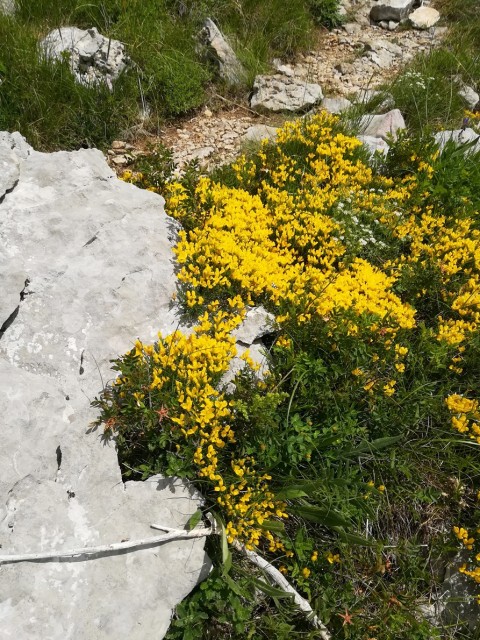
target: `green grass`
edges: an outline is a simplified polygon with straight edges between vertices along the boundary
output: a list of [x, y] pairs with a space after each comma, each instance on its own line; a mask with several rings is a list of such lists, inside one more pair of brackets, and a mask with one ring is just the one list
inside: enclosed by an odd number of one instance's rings
[[[215, 71], [198, 50], [198, 34], [206, 17], [212, 17], [230, 39], [247, 72], [245, 85], [236, 89], [239, 98], [246, 100], [251, 83], [258, 72], [266, 70], [273, 56], [287, 57], [310, 44], [315, 22], [308, 0], [262, 0], [202, 0], [95, 0], [89, 3], [78, 0], [18, 0], [18, 13], [13, 17], [0, 16], [0, 73], [3, 80], [0, 96], [0, 129], [20, 130], [36, 148], [45, 150], [74, 148], [84, 145], [105, 147], [114, 138], [127, 133], [139, 124], [139, 114], [143, 99], [151, 107], [151, 117], [141, 125], [156, 134], [165, 119], [178, 116], [198, 107], [207, 99], [209, 88], [215, 80]], [[54, 28], [73, 25], [82, 28], [95, 27], [104, 35], [124, 42], [134, 65], [116, 84], [112, 96], [102, 87], [87, 89], [76, 84], [69, 74], [67, 66], [38, 60], [37, 41]], [[337, 0], [325, 0], [325, 22], [334, 24]]]

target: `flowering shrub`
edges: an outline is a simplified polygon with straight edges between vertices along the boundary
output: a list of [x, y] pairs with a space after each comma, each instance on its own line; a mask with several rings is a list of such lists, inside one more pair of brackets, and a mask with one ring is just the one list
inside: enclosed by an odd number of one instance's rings
[[[191, 336], [176, 332], [152, 345], [138, 344], [114, 365], [121, 375], [98, 402], [107, 434], [115, 434], [127, 473], [140, 470], [144, 476], [160, 471], [190, 477], [204, 493], [207, 508], [216, 510], [225, 522], [226, 538], [263, 551], [313, 601], [324, 619], [342, 637], [371, 637], [373, 617], [384, 620], [381, 638], [431, 638], [431, 626], [403, 613], [403, 602], [417, 602], [431, 584], [409, 549], [419, 539], [428, 547], [450, 544], [443, 525], [457, 526], [461, 509], [472, 529], [480, 469], [465, 450], [480, 443], [479, 410], [474, 390], [480, 373], [480, 252], [478, 164], [460, 160], [453, 148], [440, 155], [431, 142], [422, 141], [422, 152], [404, 135], [394, 144], [386, 161], [371, 163], [358, 140], [344, 131], [337, 117], [325, 113], [283, 126], [274, 144], [264, 142], [256, 153], [241, 158], [219, 178], [189, 175], [181, 182], [146, 169], [124, 178], [165, 193], [168, 212], [183, 224], [176, 249], [180, 302], [197, 323]], [[231, 332], [242, 320], [248, 307], [262, 305], [276, 317], [267, 343], [269, 372], [260, 379], [248, 357], [231, 390], [221, 382], [236, 348]], [[369, 548], [373, 537], [396, 548], [395, 555]], [[256, 632], [253, 622], [237, 622], [239, 635]], [[467, 529], [457, 528], [463, 544], [473, 548]], [[215, 576], [210, 583], [212, 604], [220, 587]], [[464, 566], [462, 571], [475, 579], [479, 571]], [[433, 521], [439, 526], [426, 528], [420, 523]], [[230, 585], [237, 598], [240, 587]]]

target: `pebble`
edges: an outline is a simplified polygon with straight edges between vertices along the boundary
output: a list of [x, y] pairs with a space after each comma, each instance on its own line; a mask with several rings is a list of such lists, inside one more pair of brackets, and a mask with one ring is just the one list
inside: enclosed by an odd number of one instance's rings
[[122, 166], [128, 164], [128, 161], [126, 157], [122, 155], [120, 155], [112, 158], [112, 162], [116, 165], [118, 166]]

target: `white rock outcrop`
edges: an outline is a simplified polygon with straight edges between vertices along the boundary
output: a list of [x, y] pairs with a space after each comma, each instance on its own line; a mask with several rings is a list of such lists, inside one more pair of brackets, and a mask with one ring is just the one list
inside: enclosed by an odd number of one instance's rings
[[[0, 303], [0, 405], [2, 444], [0, 451], [0, 542], [2, 554], [59, 551], [155, 536], [150, 523], [182, 528], [198, 507], [199, 499], [181, 480], [153, 478], [146, 482], [122, 482], [115, 447], [88, 428], [98, 413], [89, 403], [114, 376], [109, 361], [130, 349], [136, 337], [150, 343], [160, 329], [164, 334], [178, 327], [178, 320], [170, 304], [175, 285], [171, 246], [177, 224], [164, 214], [162, 197], [117, 180], [98, 150], [50, 153], [37, 153], [17, 134], [0, 134], [0, 166], [14, 167], [0, 203], [0, 279], [3, 288]], [[0, 574], [1, 638], [65, 640], [140, 640], [163, 637], [169, 625], [173, 607], [185, 597], [210, 568], [202, 539], [181, 541], [95, 557], [1, 565]]]
[[298, 78], [288, 76], [280, 74], [269, 76], [260, 75], [255, 78], [253, 89], [253, 94], [250, 100], [250, 105], [252, 109], [264, 111], [281, 112], [304, 112], [316, 105], [322, 100], [323, 96], [322, 89], [318, 84], [306, 82]]
[[106, 83], [109, 88], [113, 89], [113, 83], [127, 67], [130, 61], [126, 53], [123, 43], [103, 36], [94, 28], [83, 30], [76, 27], [63, 27], [52, 31], [39, 43], [42, 54], [48, 59], [61, 60], [68, 56], [72, 72], [79, 83], [89, 86], [102, 82]]

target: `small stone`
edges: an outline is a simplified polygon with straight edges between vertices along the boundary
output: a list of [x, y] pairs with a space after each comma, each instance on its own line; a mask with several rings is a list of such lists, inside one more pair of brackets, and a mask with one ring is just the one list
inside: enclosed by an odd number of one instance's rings
[[458, 92], [460, 96], [464, 99], [470, 109], [474, 109], [480, 100], [480, 95], [471, 87], [467, 85], [463, 85]]
[[118, 155], [114, 157], [113, 156], [112, 161], [113, 163], [118, 166], [126, 165], [128, 162], [127, 158], [123, 155]]
[[294, 76], [294, 72], [293, 68], [289, 65], [284, 64], [278, 59], [274, 59], [272, 62], [273, 67], [281, 74], [282, 74], [288, 77], [292, 77]]
[[194, 150], [191, 154], [191, 159], [195, 159], [199, 161], [200, 161], [204, 160], [208, 158], [215, 152], [215, 148], [211, 146], [204, 146], [206, 147], [201, 147]]
[[420, 6], [414, 11], [408, 15], [408, 17], [413, 27], [417, 29], [428, 29], [434, 26], [440, 19], [440, 13], [435, 9], [431, 7], [424, 6]]
[[90, 87], [103, 83], [107, 85], [110, 91], [113, 91], [113, 83], [128, 67], [130, 60], [126, 54], [124, 44], [116, 40], [103, 36], [94, 28], [83, 30], [76, 27], [61, 27], [50, 32], [45, 38], [40, 41], [40, 49], [45, 59], [62, 61], [68, 56], [72, 72], [77, 82], [85, 86]]
[[341, 62], [334, 66], [335, 70], [339, 71], [342, 75], [348, 75], [353, 73], [354, 71], [354, 67], [352, 63], [345, 62]]
[[0, 0], [0, 14], [2, 13], [5, 15], [12, 15], [15, 13], [16, 9], [16, 5], [15, 0]]
[[388, 24], [388, 30], [390, 31], [394, 31], [398, 28], [399, 24], [399, 22], [393, 21], [389, 21]]
[[255, 307], [248, 310], [242, 323], [233, 333], [236, 341], [241, 342], [246, 345], [250, 345], [256, 340], [271, 332], [275, 321], [275, 316], [268, 312], [262, 307]]
[[212, 111], [210, 109], [206, 108], [204, 110], [204, 115], [209, 118], [211, 118], [213, 115]]
[[206, 18], [202, 32], [202, 36], [209, 48], [210, 54], [218, 68], [218, 72], [221, 78], [230, 84], [235, 85], [242, 83], [245, 77], [245, 71], [232, 48], [213, 20]]
[[350, 108], [353, 104], [348, 99], [341, 97], [335, 98], [324, 98], [320, 104], [321, 108], [333, 114], [338, 114]]
[[126, 143], [124, 141], [114, 140], [112, 143], [111, 148], [115, 150], [122, 149], [123, 149], [126, 147]]
[[278, 129], [275, 127], [264, 125], [258, 124], [260, 125], [254, 125], [248, 128], [244, 135], [242, 137], [242, 141], [249, 142], [260, 142], [265, 139], [268, 140], [274, 140], [276, 137]]
[[360, 25], [356, 23], [347, 23], [342, 26], [342, 27], [347, 34], [352, 35], [360, 34], [361, 32], [361, 25]]

